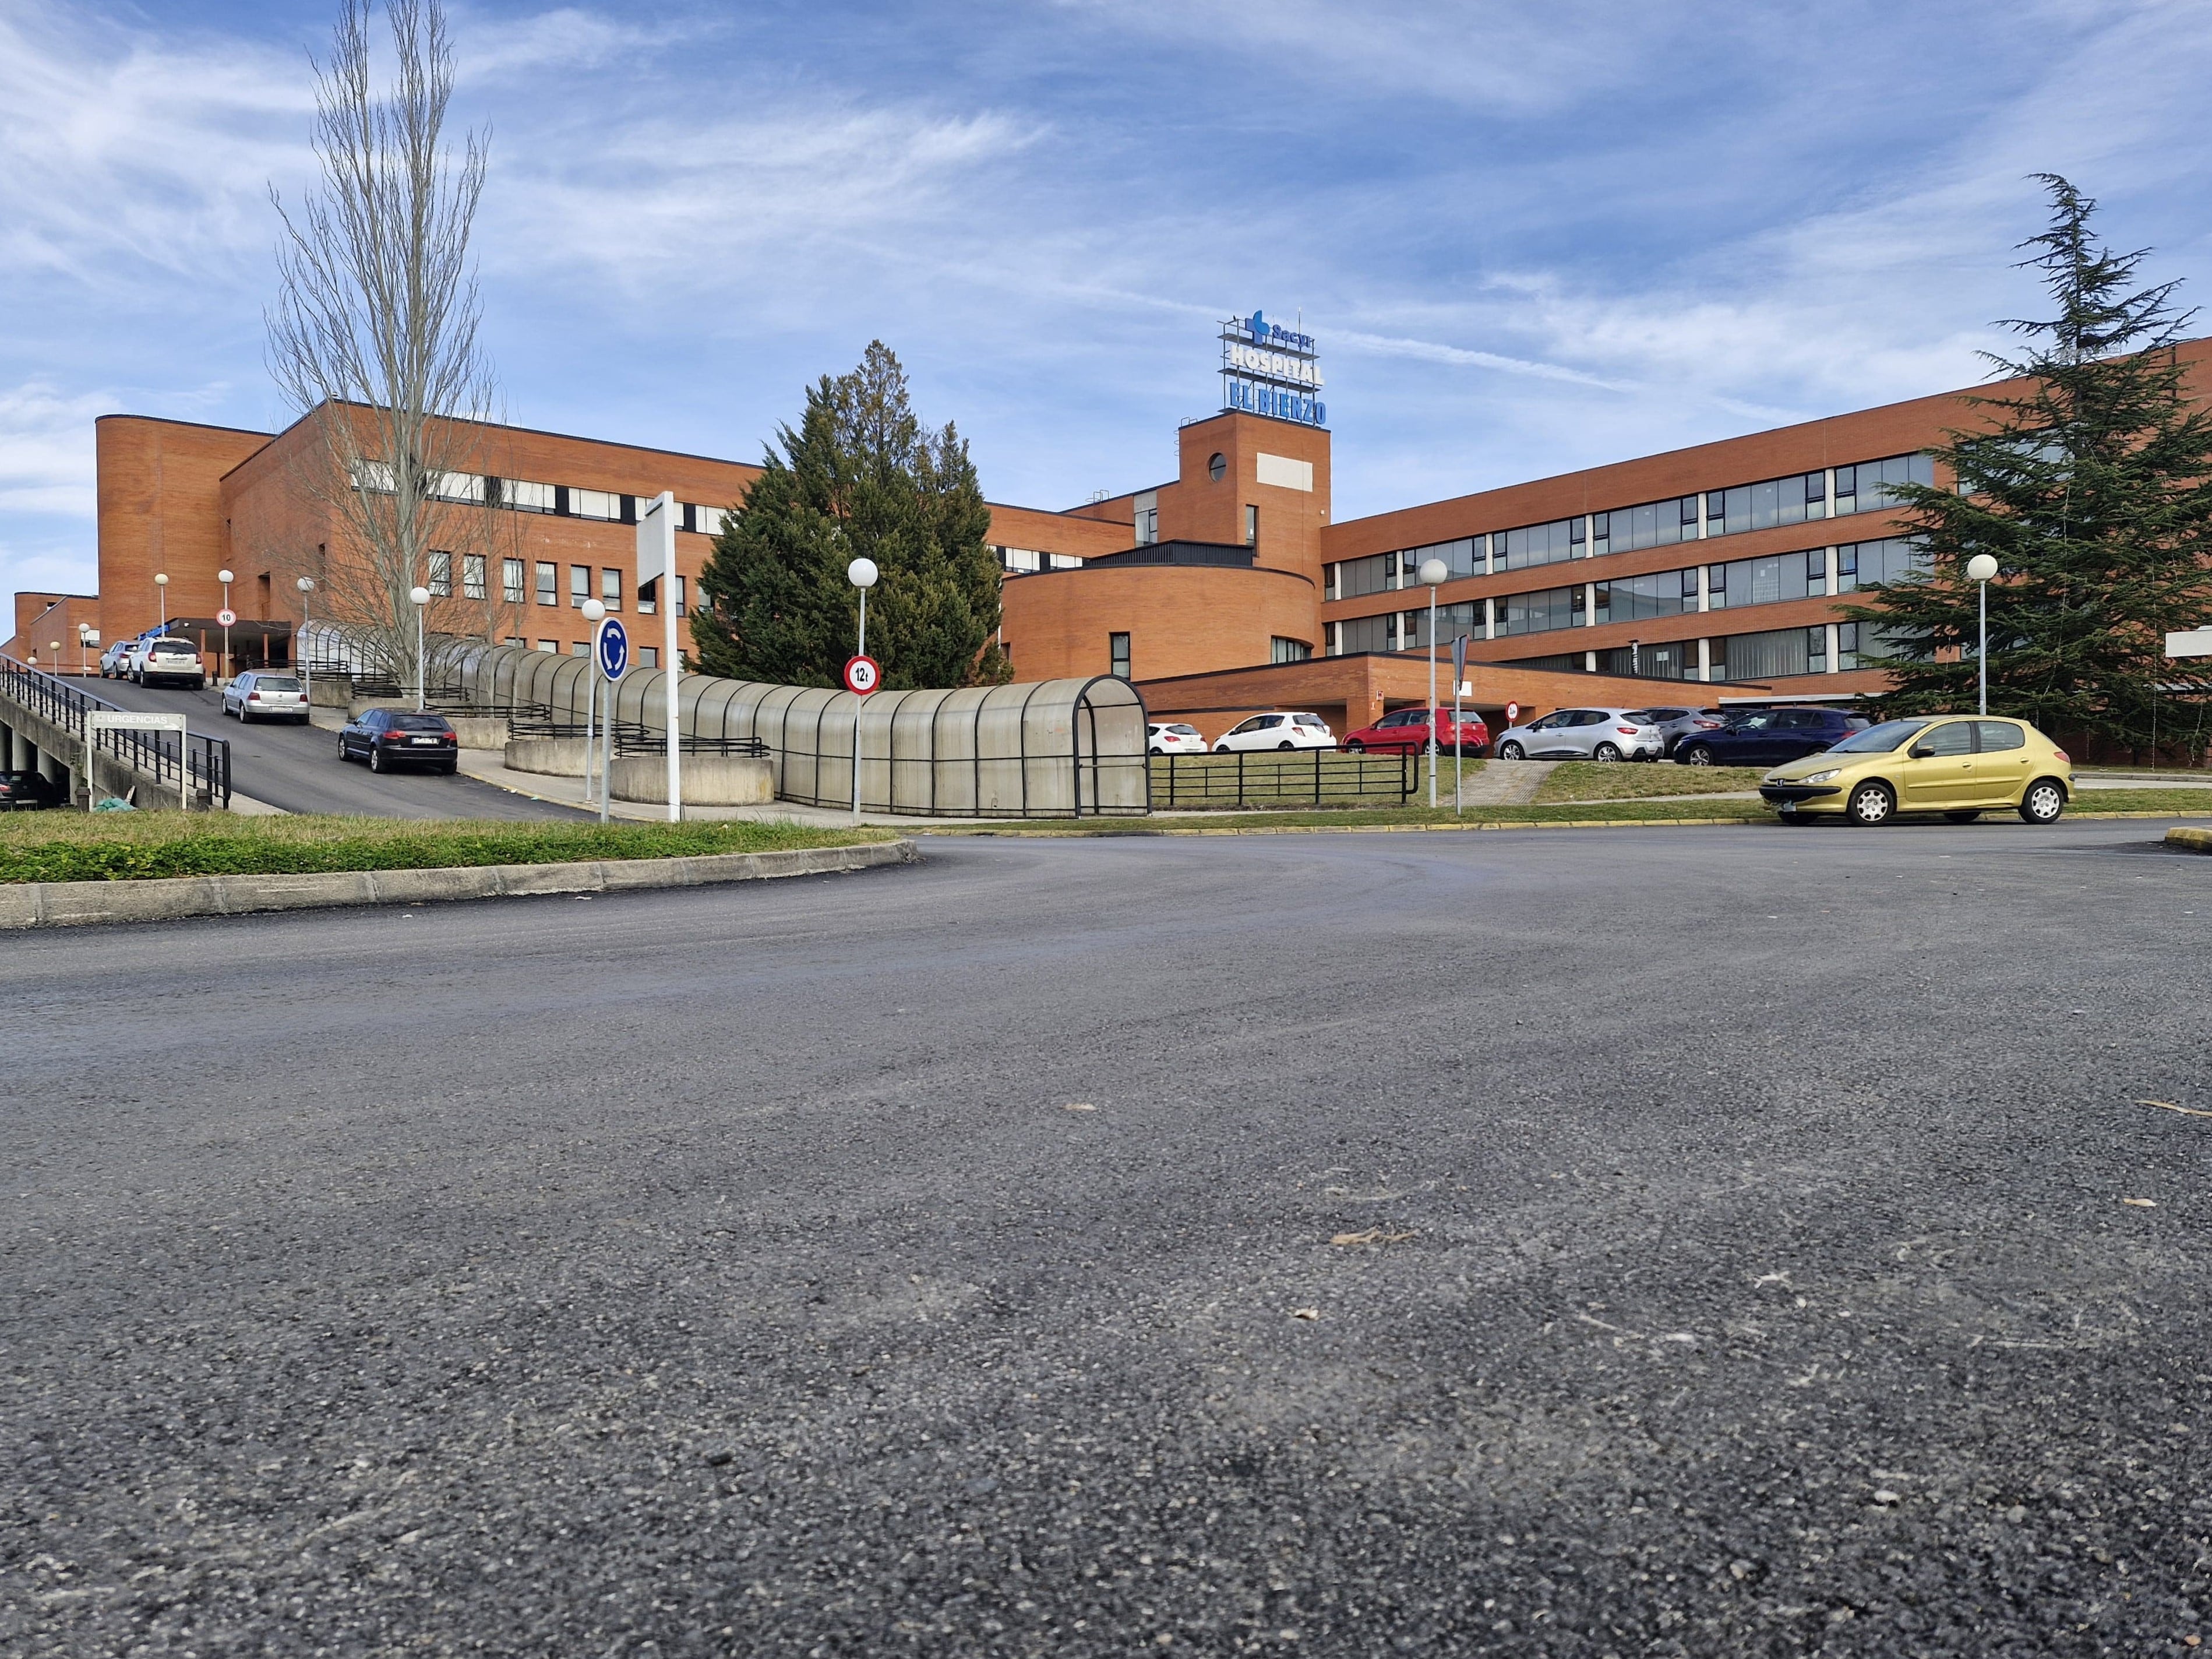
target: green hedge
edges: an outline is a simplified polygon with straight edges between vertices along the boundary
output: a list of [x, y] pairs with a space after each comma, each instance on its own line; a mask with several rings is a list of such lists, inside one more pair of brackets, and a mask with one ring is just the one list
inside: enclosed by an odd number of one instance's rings
[[738, 821], [664, 825], [376, 820], [301, 815], [251, 819], [46, 813], [0, 820], [0, 882], [146, 879], [218, 875], [313, 873], [651, 858], [788, 850], [890, 839], [890, 832]]

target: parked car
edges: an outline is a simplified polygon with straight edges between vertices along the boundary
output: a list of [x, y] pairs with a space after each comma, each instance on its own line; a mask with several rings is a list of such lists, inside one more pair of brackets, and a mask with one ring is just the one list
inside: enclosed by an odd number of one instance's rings
[[288, 671], [252, 670], [238, 674], [222, 692], [222, 712], [237, 717], [242, 724], [256, 720], [282, 719], [306, 724], [309, 718], [307, 693], [298, 676]]
[[139, 643], [135, 639], [123, 639], [112, 643], [104, 650], [100, 661], [100, 675], [105, 679], [124, 678], [126, 674], [128, 662], [132, 649]]
[[1664, 756], [1673, 758], [1681, 740], [1696, 733], [1722, 729], [1727, 723], [1727, 717], [1718, 709], [1666, 706], [1636, 711], [1659, 729], [1665, 745]]
[[[1425, 753], [1430, 739], [1427, 706], [1424, 705], [1390, 712], [1373, 724], [1347, 735], [1340, 746], [1348, 752]], [[1455, 743], [1463, 755], [1480, 756], [1486, 752], [1490, 738], [1486, 724], [1478, 715], [1468, 712], [1455, 727], [1450, 708], [1439, 706], [1437, 738], [1440, 753], [1453, 753]]]
[[398, 765], [423, 765], [450, 774], [458, 771], [459, 741], [454, 728], [442, 715], [378, 708], [366, 711], [341, 728], [338, 735], [339, 759], [365, 759], [371, 771], [380, 773]]
[[1749, 711], [1734, 717], [1718, 730], [1699, 733], [1680, 744], [1675, 756], [1682, 764], [1774, 766], [1825, 749], [1871, 724], [1866, 718], [1830, 707], [1785, 707]]
[[158, 684], [186, 685], [196, 690], [204, 687], [207, 674], [198, 649], [188, 640], [160, 637], [138, 642], [130, 658], [131, 679], [143, 686], [152, 686]]
[[1214, 753], [1249, 751], [1334, 748], [1336, 743], [1330, 728], [1317, 714], [1310, 712], [1273, 712], [1252, 717], [1231, 729], [1213, 744]]
[[1824, 753], [1793, 761], [1770, 772], [1760, 785], [1761, 796], [1792, 823], [1837, 819], [1865, 827], [1887, 824], [1903, 813], [1940, 812], [1952, 822], [1971, 822], [1988, 809], [2012, 809], [2032, 825], [2057, 822], [2072, 793], [2069, 755], [2031, 725], [2013, 719], [1936, 717], [1893, 720], [1851, 734]]
[[0, 810], [14, 811], [46, 809], [66, 805], [62, 788], [35, 770], [0, 772]]
[[1205, 753], [1207, 747], [1202, 735], [1194, 727], [1185, 723], [1153, 723], [1147, 725], [1148, 754], [1158, 755], [1188, 753]]
[[1662, 758], [1664, 744], [1657, 727], [1643, 717], [1641, 711], [1612, 709], [1562, 709], [1526, 724], [1511, 728], [1499, 737], [1496, 751], [1501, 759], [1583, 759], [1610, 762], [1626, 759], [1655, 760]]

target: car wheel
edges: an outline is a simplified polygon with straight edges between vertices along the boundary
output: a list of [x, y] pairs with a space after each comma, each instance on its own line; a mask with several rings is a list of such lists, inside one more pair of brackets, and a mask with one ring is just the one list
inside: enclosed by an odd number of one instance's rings
[[1679, 764], [1694, 766], [1710, 766], [1715, 764], [1714, 753], [1708, 746], [1702, 744], [1692, 744], [1679, 750], [1676, 758]]
[[342, 763], [349, 761], [351, 758], [350, 748], [347, 740], [340, 735], [337, 746], [337, 757]]
[[1215, 747], [1213, 753], [1217, 754], [1225, 754], [1231, 752], [1225, 744], [1221, 744]]
[[2058, 821], [2067, 802], [2064, 786], [2055, 779], [2046, 778], [2034, 781], [2024, 793], [2019, 809], [2021, 818], [2031, 824], [2047, 825]]
[[1353, 740], [1346, 742], [1345, 748], [1348, 753], [1364, 753], [1366, 747], [1363, 741]]
[[458, 775], [458, 763], [457, 759], [449, 761], [444, 764], [441, 770], [443, 775], [451, 776]]
[[1162, 756], [1165, 752], [1158, 747], [1153, 747], [1148, 749], [1148, 754], [1154, 757]]
[[1945, 812], [1944, 816], [1948, 821], [1962, 824], [1974, 822], [1982, 815], [1979, 809], [1960, 809]]
[[1595, 761], [1610, 763], [1620, 761], [1621, 751], [1617, 746], [1610, 742], [1602, 742], [1596, 746], [1592, 757]]
[[1887, 823], [1893, 817], [1896, 808], [1895, 797], [1887, 785], [1879, 782], [1870, 781], [1858, 785], [1848, 798], [1847, 814], [1853, 824], [1862, 826], [1876, 826]]
[[374, 773], [382, 773], [386, 769], [383, 753], [372, 744], [369, 748], [368, 759], [369, 768]]
[[1508, 741], [1499, 746], [1498, 759], [1518, 761], [1526, 758], [1524, 747], [1518, 741]]
[[1279, 742], [1277, 747], [1279, 751], [1291, 751], [1295, 747], [1294, 744], [1288, 741]]

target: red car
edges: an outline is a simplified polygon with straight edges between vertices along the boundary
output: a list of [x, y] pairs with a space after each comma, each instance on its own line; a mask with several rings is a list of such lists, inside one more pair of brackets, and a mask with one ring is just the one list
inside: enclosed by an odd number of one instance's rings
[[[1425, 752], [1430, 738], [1427, 707], [1419, 705], [1388, 714], [1374, 724], [1347, 735], [1340, 746], [1346, 752]], [[1480, 717], [1468, 712], [1455, 728], [1451, 709], [1439, 707], [1437, 739], [1440, 753], [1452, 753], [1455, 741], [1462, 755], [1482, 756], [1488, 746], [1491, 735]]]

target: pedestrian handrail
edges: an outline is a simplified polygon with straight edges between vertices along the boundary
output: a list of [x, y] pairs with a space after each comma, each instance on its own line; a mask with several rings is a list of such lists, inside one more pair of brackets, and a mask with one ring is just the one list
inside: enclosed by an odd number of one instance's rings
[[[186, 733], [180, 754], [167, 733], [107, 728], [98, 735], [98, 747], [127, 766], [156, 782], [181, 785], [186, 775], [212, 809], [228, 809], [231, 796], [231, 755], [228, 740]], [[82, 747], [90, 716], [94, 712], [128, 713], [112, 702], [10, 657], [0, 656], [0, 694], [72, 735]]]

